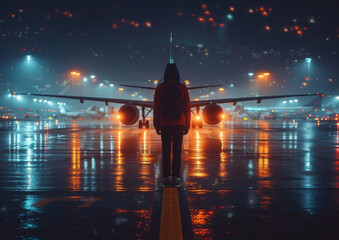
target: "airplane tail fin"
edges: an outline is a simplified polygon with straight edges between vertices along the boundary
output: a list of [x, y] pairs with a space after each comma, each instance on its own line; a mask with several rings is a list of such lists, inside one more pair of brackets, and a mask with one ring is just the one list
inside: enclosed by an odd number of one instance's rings
[[323, 97], [324, 96], [320, 95], [318, 96], [310, 102], [304, 105], [306, 107], [311, 107], [315, 109], [317, 109], [321, 108], [322, 104]]

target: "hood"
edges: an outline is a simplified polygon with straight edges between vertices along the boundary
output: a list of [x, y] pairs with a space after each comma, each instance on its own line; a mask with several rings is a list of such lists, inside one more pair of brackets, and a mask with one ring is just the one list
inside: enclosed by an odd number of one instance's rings
[[179, 72], [175, 63], [172, 64], [168, 63], [164, 73], [164, 83], [168, 82], [169, 81], [175, 81], [179, 83], [180, 81], [180, 77]]

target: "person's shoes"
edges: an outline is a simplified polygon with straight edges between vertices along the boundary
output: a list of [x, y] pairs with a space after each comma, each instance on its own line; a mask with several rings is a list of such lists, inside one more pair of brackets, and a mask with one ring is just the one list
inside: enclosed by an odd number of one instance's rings
[[172, 177], [172, 185], [171, 183], [172, 187], [181, 187], [182, 186], [181, 179], [179, 177], [173, 176]]
[[161, 187], [170, 187], [171, 181], [170, 180], [170, 176], [163, 178], [161, 184], [160, 183]]

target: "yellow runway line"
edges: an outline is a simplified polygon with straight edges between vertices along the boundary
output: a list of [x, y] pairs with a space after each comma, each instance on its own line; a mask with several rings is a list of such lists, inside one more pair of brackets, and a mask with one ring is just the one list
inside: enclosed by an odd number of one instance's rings
[[164, 188], [163, 191], [161, 220], [160, 229], [160, 240], [179, 240], [183, 239], [181, 219], [180, 208], [178, 193], [178, 188]]

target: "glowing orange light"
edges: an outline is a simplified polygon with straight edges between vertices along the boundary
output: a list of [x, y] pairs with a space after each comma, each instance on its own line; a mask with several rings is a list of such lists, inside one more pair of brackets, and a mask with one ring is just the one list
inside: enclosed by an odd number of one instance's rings
[[204, 22], [206, 20], [202, 17], [199, 17], [198, 20], [200, 22]]
[[185, 80], [185, 82], [184, 80], [185, 84], [189, 85], [190, 84], [189, 80]]
[[302, 31], [298, 30], [297, 33], [299, 36], [303, 35]]
[[225, 27], [225, 24], [222, 23], [218, 26], [222, 27]]
[[145, 21], [145, 23], [144, 23], [146, 27], [151, 28], [152, 26], [151, 22], [149, 21]]
[[252, 14], [254, 12], [253, 9], [249, 9], [248, 12]]
[[182, 16], [184, 14], [180, 12], [176, 14], [179, 16]]
[[258, 75], [258, 78], [264, 78], [264, 75]]
[[122, 118], [121, 117], [118, 113], [117, 118], [118, 119]]
[[206, 4], [202, 4], [202, 8], [205, 8], [203, 9], [207, 8], [207, 5]]
[[197, 98], [195, 99], [193, 100], [195, 101], [199, 101], [199, 99]]
[[233, 12], [234, 10], [235, 12], [235, 9], [232, 5], [231, 7], [230, 5], [229, 10]]
[[206, 16], [207, 15], [210, 15], [210, 10], [209, 12], [208, 10], [204, 12]]
[[117, 28], [117, 24], [113, 24], [112, 27], [115, 31]]
[[210, 22], [213, 22], [215, 20], [212, 18], [208, 18], [209, 23]]
[[270, 26], [266, 25], [265, 28], [268, 32], [269, 31], [271, 30]]
[[268, 16], [268, 14], [265, 10], [264, 12], [262, 12], [263, 17], [264, 16]]
[[219, 91], [224, 91], [224, 88], [219, 88]]
[[196, 116], [196, 120], [200, 120], [200, 116]]
[[262, 75], [267, 76], [271, 75], [269, 74], [271, 73], [265, 73]]

